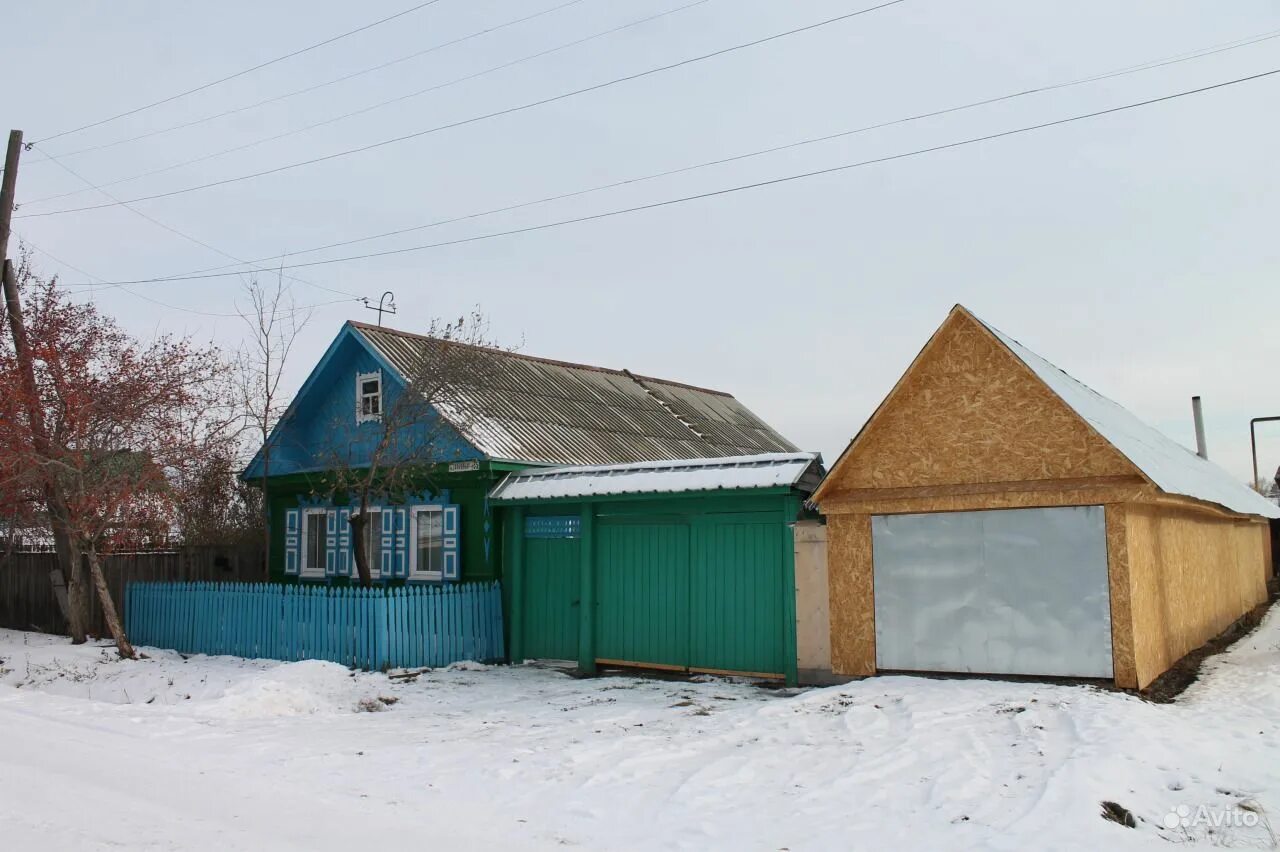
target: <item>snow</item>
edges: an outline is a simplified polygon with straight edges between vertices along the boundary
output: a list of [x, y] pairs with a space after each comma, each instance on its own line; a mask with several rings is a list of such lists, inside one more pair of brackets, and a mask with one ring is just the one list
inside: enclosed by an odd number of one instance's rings
[[[194, 656], [146, 648], [147, 659], [120, 661], [107, 649], [26, 633], [0, 631], [0, 846], [16, 850], [164, 850], [545, 849], [564, 846], [591, 849], [1169, 849], [1169, 842], [1273, 848], [1267, 825], [1280, 811], [1280, 611], [1273, 611], [1259, 630], [1207, 664], [1207, 673], [1174, 705], [1154, 705], [1132, 695], [1081, 685], [892, 676], [823, 689], [782, 690], [707, 676], [691, 682], [621, 676], [579, 680], [548, 667], [457, 665], [412, 677], [352, 672], [330, 663], [291, 663]], [[1099, 817], [1104, 799], [1132, 810], [1138, 827], [1128, 829]], [[1164, 820], [1182, 805], [1190, 824], [1166, 829]], [[1211, 819], [1238, 823], [1209, 831]]]
[[819, 456], [815, 453], [763, 453], [765, 454], [592, 466], [575, 466], [535, 469], [511, 473], [490, 492], [490, 499], [518, 500], [640, 493], [672, 493], [703, 490], [764, 488], [795, 485]]
[[1280, 506], [1262, 497], [1222, 469], [1144, 423], [1126, 409], [1088, 387], [1018, 342], [988, 324], [982, 323], [994, 334], [1068, 405], [1165, 492], [1191, 497], [1220, 505], [1236, 512], [1280, 519]]

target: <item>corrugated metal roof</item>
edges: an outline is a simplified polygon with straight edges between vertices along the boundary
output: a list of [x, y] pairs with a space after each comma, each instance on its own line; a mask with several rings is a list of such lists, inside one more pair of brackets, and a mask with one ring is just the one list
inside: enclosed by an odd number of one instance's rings
[[545, 468], [510, 473], [489, 493], [490, 499], [511, 501], [650, 493], [673, 493], [728, 489], [756, 489], [798, 485], [820, 458], [816, 453], [768, 453], [718, 458], [645, 462], [631, 464]]
[[1096, 392], [1018, 342], [974, 316], [1037, 375], [1050, 389], [1147, 476], [1154, 484], [1167, 493], [1181, 495], [1220, 505], [1238, 513], [1280, 518], [1280, 508], [1234, 478], [1222, 468], [1203, 458], [1142, 421], [1122, 406]]
[[[491, 458], [556, 464], [591, 465], [797, 451], [796, 447], [729, 394], [615, 370], [471, 346], [475, 352], [499, 361], [500, 367], [485, 371], [482, 379], [456, 391], [448, 404], [438, 406], [471, 443]], [[350, 325], [403, 376], [413, 371], [428, 337], [351, 321]]]

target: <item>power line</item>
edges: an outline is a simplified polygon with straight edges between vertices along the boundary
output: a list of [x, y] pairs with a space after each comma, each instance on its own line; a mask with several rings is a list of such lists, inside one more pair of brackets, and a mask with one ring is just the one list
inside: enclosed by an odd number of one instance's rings
[[[427, 55], [445, 48], [550, 14], [581, 3], [586, 0], [570, 0], [551, 7], [466, 34], [382, 63], [364, 68], [326, 81], [221, 112], [115, 141], [62, 153], [58, 155], [63, 160], [188, 128], [278, 102], [370, 74]], [[40, 201], [65, 196], [51, 196]]]
[[[225, 258], [235, 261], [241, 266], [256, 262], [246, 261], [222, 250], [183, 231], [171, 226], [116, 198], [106, 190], [96, 185], [85, 177], [42, 150], [37, 150], [41, 155], [93, 189], [119, 204], [132, 213], [159, 227]], [[361, 298], [356, 294], [292, 276], [284, 276], [291, 280], [334, 293], [351, 297], [355, 299]], [[245, 274], [252, 271], [267, 271], [249, 269], [241, 271]]]
[[[318, 157], [292, 163], [257, 172], [166, 192], [128, 199], [129, 203], [165, 198], [257, 178], [368, 151], [453, 128], [530, 109], [667, 71], [826, 26], [905, 2], [907, 0], [888, 0], [880, 4], [772, 35], [592, 85], [512, 107]], [[13, 218], [31, 218], [89, 211], [114, 206], [114, 202], [38, 213], [25, 214]]]
[[[1130, 110], [1216, 90], [1280, 74], [1280, 67], [1265, 72], [1123, 105], [958, 141], [781, 177], [594, 214], [525, 227], [403, 248], [296, 264], [281, 264], [279, 269], [296, 269], [384, 257], [540, 231], [645, 211], [842, 172], [861, 167], [878, 164], [994, 140]], [[174, 276], [104, 283], [109, 286], [216, 278], [239, 274], [234, 272], [215, 272], [206, 274]]]
[[429, 0], [394, 14], [342, 33], [206, 83], [164, 98], [102, 119], [48, 136], [32, 144], [39, 144], [106, 124], [128, 116], [136, 114], [210, 88], [333, 43], [397, 19], [435, 4], [441, 0]]
[[[168, 309], [196, 315], [219, 318], [244, 318], [244, 313], [208, 312], [171, 304], [154, 298], [121, 285], [113, 285], [105, 289], [120, 289], [132, 296]], [[20, 243], [34, 249], [62, 266], [100, 283], [104, 280], [38, 246], [19, 234]], [[290, 315], [335, 304], [357, 301], [359, 299], [341, 299], [305, 306], [291, 308], [276, 312], [275, 316]]]
[[[576, 46], [704, 4], [710, 0], [696, 0], [690, 3], [655, 14], [640, 18], [612, 28], [442, 83], [412, 92], [305, 126], [229, 148], [123, 178], [111, 181], [102, 185], [109, 187], [131, 182], [245, 150], [357, 116], [390, 105], [471, 80]], [[24, 206], [28, 206], [80, 194], [84, 190], [78, 190], [43, 197], [24, 202]]]
[[[1268, 33], [1103, 72], [1068, 81], [1045, 85], [829, 134], [806, 138], [774, 146], [576, 190], [416, 225], [255, 259], [245, 263], [255, 264], [342, 247], [447, 225], [577, 197], [715, 166], [744, 160], [920, 120], [949, 114], [1036, 94], [1068, 88], [1189, 61], [1279, 37], [1280, 29]], [[234, 264], [196, 269], [190, 275], [233, 268]]]

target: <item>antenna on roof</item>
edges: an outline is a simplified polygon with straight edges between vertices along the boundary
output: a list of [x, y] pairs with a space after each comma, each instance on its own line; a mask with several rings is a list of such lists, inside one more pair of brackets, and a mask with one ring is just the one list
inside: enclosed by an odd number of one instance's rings
[[[367, 297], [361, 299], [366, 309], [378, 311], [378, 315], [377, 326], [381, 327], [382, 318], [383, 312], [394, 315], [396, 312], [395, 298], [392, 291], [385, 291], [380, 298], [377, 306], [372, 305]], [[389, 297], [390, 302], [384, 305], [387, 301]]]

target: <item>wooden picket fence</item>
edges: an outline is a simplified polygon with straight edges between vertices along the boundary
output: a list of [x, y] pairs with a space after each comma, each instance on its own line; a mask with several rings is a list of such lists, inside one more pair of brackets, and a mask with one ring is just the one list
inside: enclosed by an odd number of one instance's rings
[[488, 583], [372, 588], [267, 584], [187, 582], [134, 582], [126, 588], [126, 630], [135, 644], [172, 649], [181, 652], [285, 660], [321, 659], [368, 670], [408, 667], [436, 667], [463, 660], [500, 660], [504, 658], [501, 592], [497, 581]]

